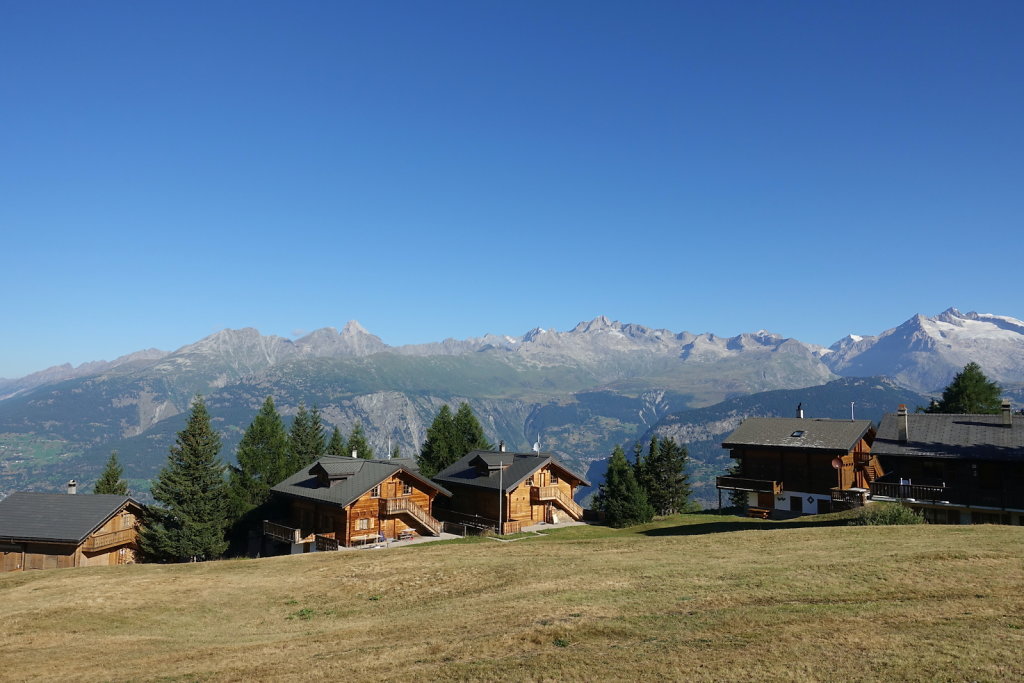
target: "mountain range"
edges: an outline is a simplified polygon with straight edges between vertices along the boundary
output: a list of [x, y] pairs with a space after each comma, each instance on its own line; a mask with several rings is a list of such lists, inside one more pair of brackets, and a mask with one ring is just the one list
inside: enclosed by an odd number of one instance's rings
[[283, 415], [293, 415], [300, 403], [319, 405], [327, 422], [345, 431], [361, 421], [379, 452], [391, 445], [406, 455], [417, 451], [430, 420], [442, 404], [469, 401], [492, 439], [526, 449], [536, 440], [582, 470], [605, 457], [616, 443], [631, 442], [674, 415], [765, 392], [827, 386], [841, 377], [888, 376], [890, 385], [925, 401], [971, 360], [1016, 396], [1024, 384], [1024, 323], [1010, 317], [948, 310], [934, 317], [915, 316], [901, 325], [874, 336], [849, 336], [826, 348], [763, 331], [729, 337], [656, 329], [599, 317], [566, 331], [535, 328], [520, 336], [500, 335], [391, 347], [352, 320], [340, 330], [326, 327], [294, 340], [260, 334], [256, 329], [224, 330], [172, 352], [149, 349], [107, 362], [57, 366], [15, 380], [0, 380], [0, 495], [19, 488], [54, 489], [73, 476], [87, 484], [113, 449], [118, 449], [133, 487], [143, 492], [162, 463], [194, 395], [202, 392], [225, 442], [224, 459], [232, 461], [234, 446], [266, 395], [273, 395]]

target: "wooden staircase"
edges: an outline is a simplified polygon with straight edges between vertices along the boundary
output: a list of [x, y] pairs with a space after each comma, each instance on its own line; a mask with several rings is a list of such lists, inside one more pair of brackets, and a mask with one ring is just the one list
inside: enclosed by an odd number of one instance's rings
[[578, 521], [583, 518], [583, 508], [557, 486], [536, 486], [532, 488], [532, 496], [534, 501], [545, 502], [553, 502], [569, 514], [574, 519]]
[[442, 524], [421, 507], [408, 498], [387, 498], [381, 500], [381, 515], [389, 515], [404, 514], [412, 518], [432, 535], [437, 536], [441, 535]]

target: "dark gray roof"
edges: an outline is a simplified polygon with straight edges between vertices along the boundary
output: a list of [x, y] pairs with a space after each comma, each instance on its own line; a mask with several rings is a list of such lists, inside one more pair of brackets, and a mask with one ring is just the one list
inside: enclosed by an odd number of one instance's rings
[[[743, 447], [767, 447], [793, 449], [817, 450], [840, 453], [846, 453], [853, 449], [859, 440], [865, 436], [871, 428], [872, 424], [870, 420], [846, 420], [791, 418], [748, 418], [726, 438], [722, 445], [726, 448]], [[792, 436], [798, 432], [803, 432], [803, 436]]]
[[[449, 496], [452, 494], [446, 489], [420, 475], [409, 459], [371, 460], [339, 456], [322, 456], [310, 467], [302, 469], [270, 489], [276, 493], [322, 502], [337, 504], [342, 507], [347, 506], [371, 489], [399, 471], [404, 471], [427, 486]], [[330, 476], [346, 476], [331, 487], [321, 487], [317, 477], [312, 473], [318, 466], [324, 468]]]
[[[437, 474], [433, 479], [444, 484], [470, 486], [498, 491], [500, 487], [509, 492], [547, 463], [551, 463], [568, 475], [581, 481], [583, 485], [589, 486], [590, 482], [564, 465], [549, 453], [523, 453], [480, 451], [472, 451]], [[484, 475], [472, 462], [477, 459], [482, 460], [487, 466], [496, 468]], [[500, 470], [500, 464], [507, 464], [504, 470]]]
[[126, 502], [130, 501], [135, 505], [140, 505], [128, 496], [97, 494], [61, 494], [22, 492], [14, 492], [0, 502], [0, 540], [31, 540], [61, 543], [80, 543], [119, 511]]
[[902, 444], [898, 439], [897, 414], [888, 414], [884, 416], [872, 449], [873, 453], [884, 456], [896, 456], [982, 460], [1024, 460], [1024, 417], [1012, 416], [1011, 427], [1004, 426], [1002, 415], [979, 415], [914, 413], [908, 415], [908, 441]]

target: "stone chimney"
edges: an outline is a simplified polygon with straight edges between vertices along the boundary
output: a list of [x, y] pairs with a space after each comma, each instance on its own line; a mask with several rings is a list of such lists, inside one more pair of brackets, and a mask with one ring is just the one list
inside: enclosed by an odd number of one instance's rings
[[67, 483], [67, 492], [70, 496], [76, 494], [77, 490], [77, 484], [76, 480], [72, 479]]
[[499, 452], [505, 452], [506, 450], [504, 441], [503, 440], [499, 442]]
[[801, 419], [805, 418], [804, 417], [804, 412], [802, 408], [802, 402], [800, 402], [797, 407], [796, 410], [796, 418]]
[[1007, 427], [1012, 427], [1012, 413], [1011, 404], [1008, 399], [1003, 399], [1001, 404], [1002, 424]]
[[898, 441], [901, 443], [906, 443], [909, 438], [908, 413], [907, 408], [905, 404], [900, 404], [897, 413], [897, 423]]

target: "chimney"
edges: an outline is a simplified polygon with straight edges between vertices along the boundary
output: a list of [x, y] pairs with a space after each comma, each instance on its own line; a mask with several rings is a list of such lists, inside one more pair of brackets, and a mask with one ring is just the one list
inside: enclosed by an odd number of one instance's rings
[[76, 480], [72, 479], [67, 483], [67, 492], [70, 496], [76, 494], [77, 490], [77, 484]]
[[503, 440], [499, 442], [499, 452], [505, 452], [506, 450], [504, 441]]
[[351, 455], [352, 458], [358, 458], [358, 453], [357, 449], [353, 449]]
[[907, 408], [905, 404], [900, 404], [897, 413], [897, 423], [898, 441], [901, 443], [906, 443], [909, 439], [908, 416]]
[[802, 408], [802, 402], [800, 402], [797, 407], [796, 410], [796, 418], [801, 419], [805, 418], [804, 417], [804, 412]]
[[1007, 427], [1012, 427], [1012, 413], [1011, 404], [1008, 399], [1003, 399], [1001, 404], [1002, 424]]

